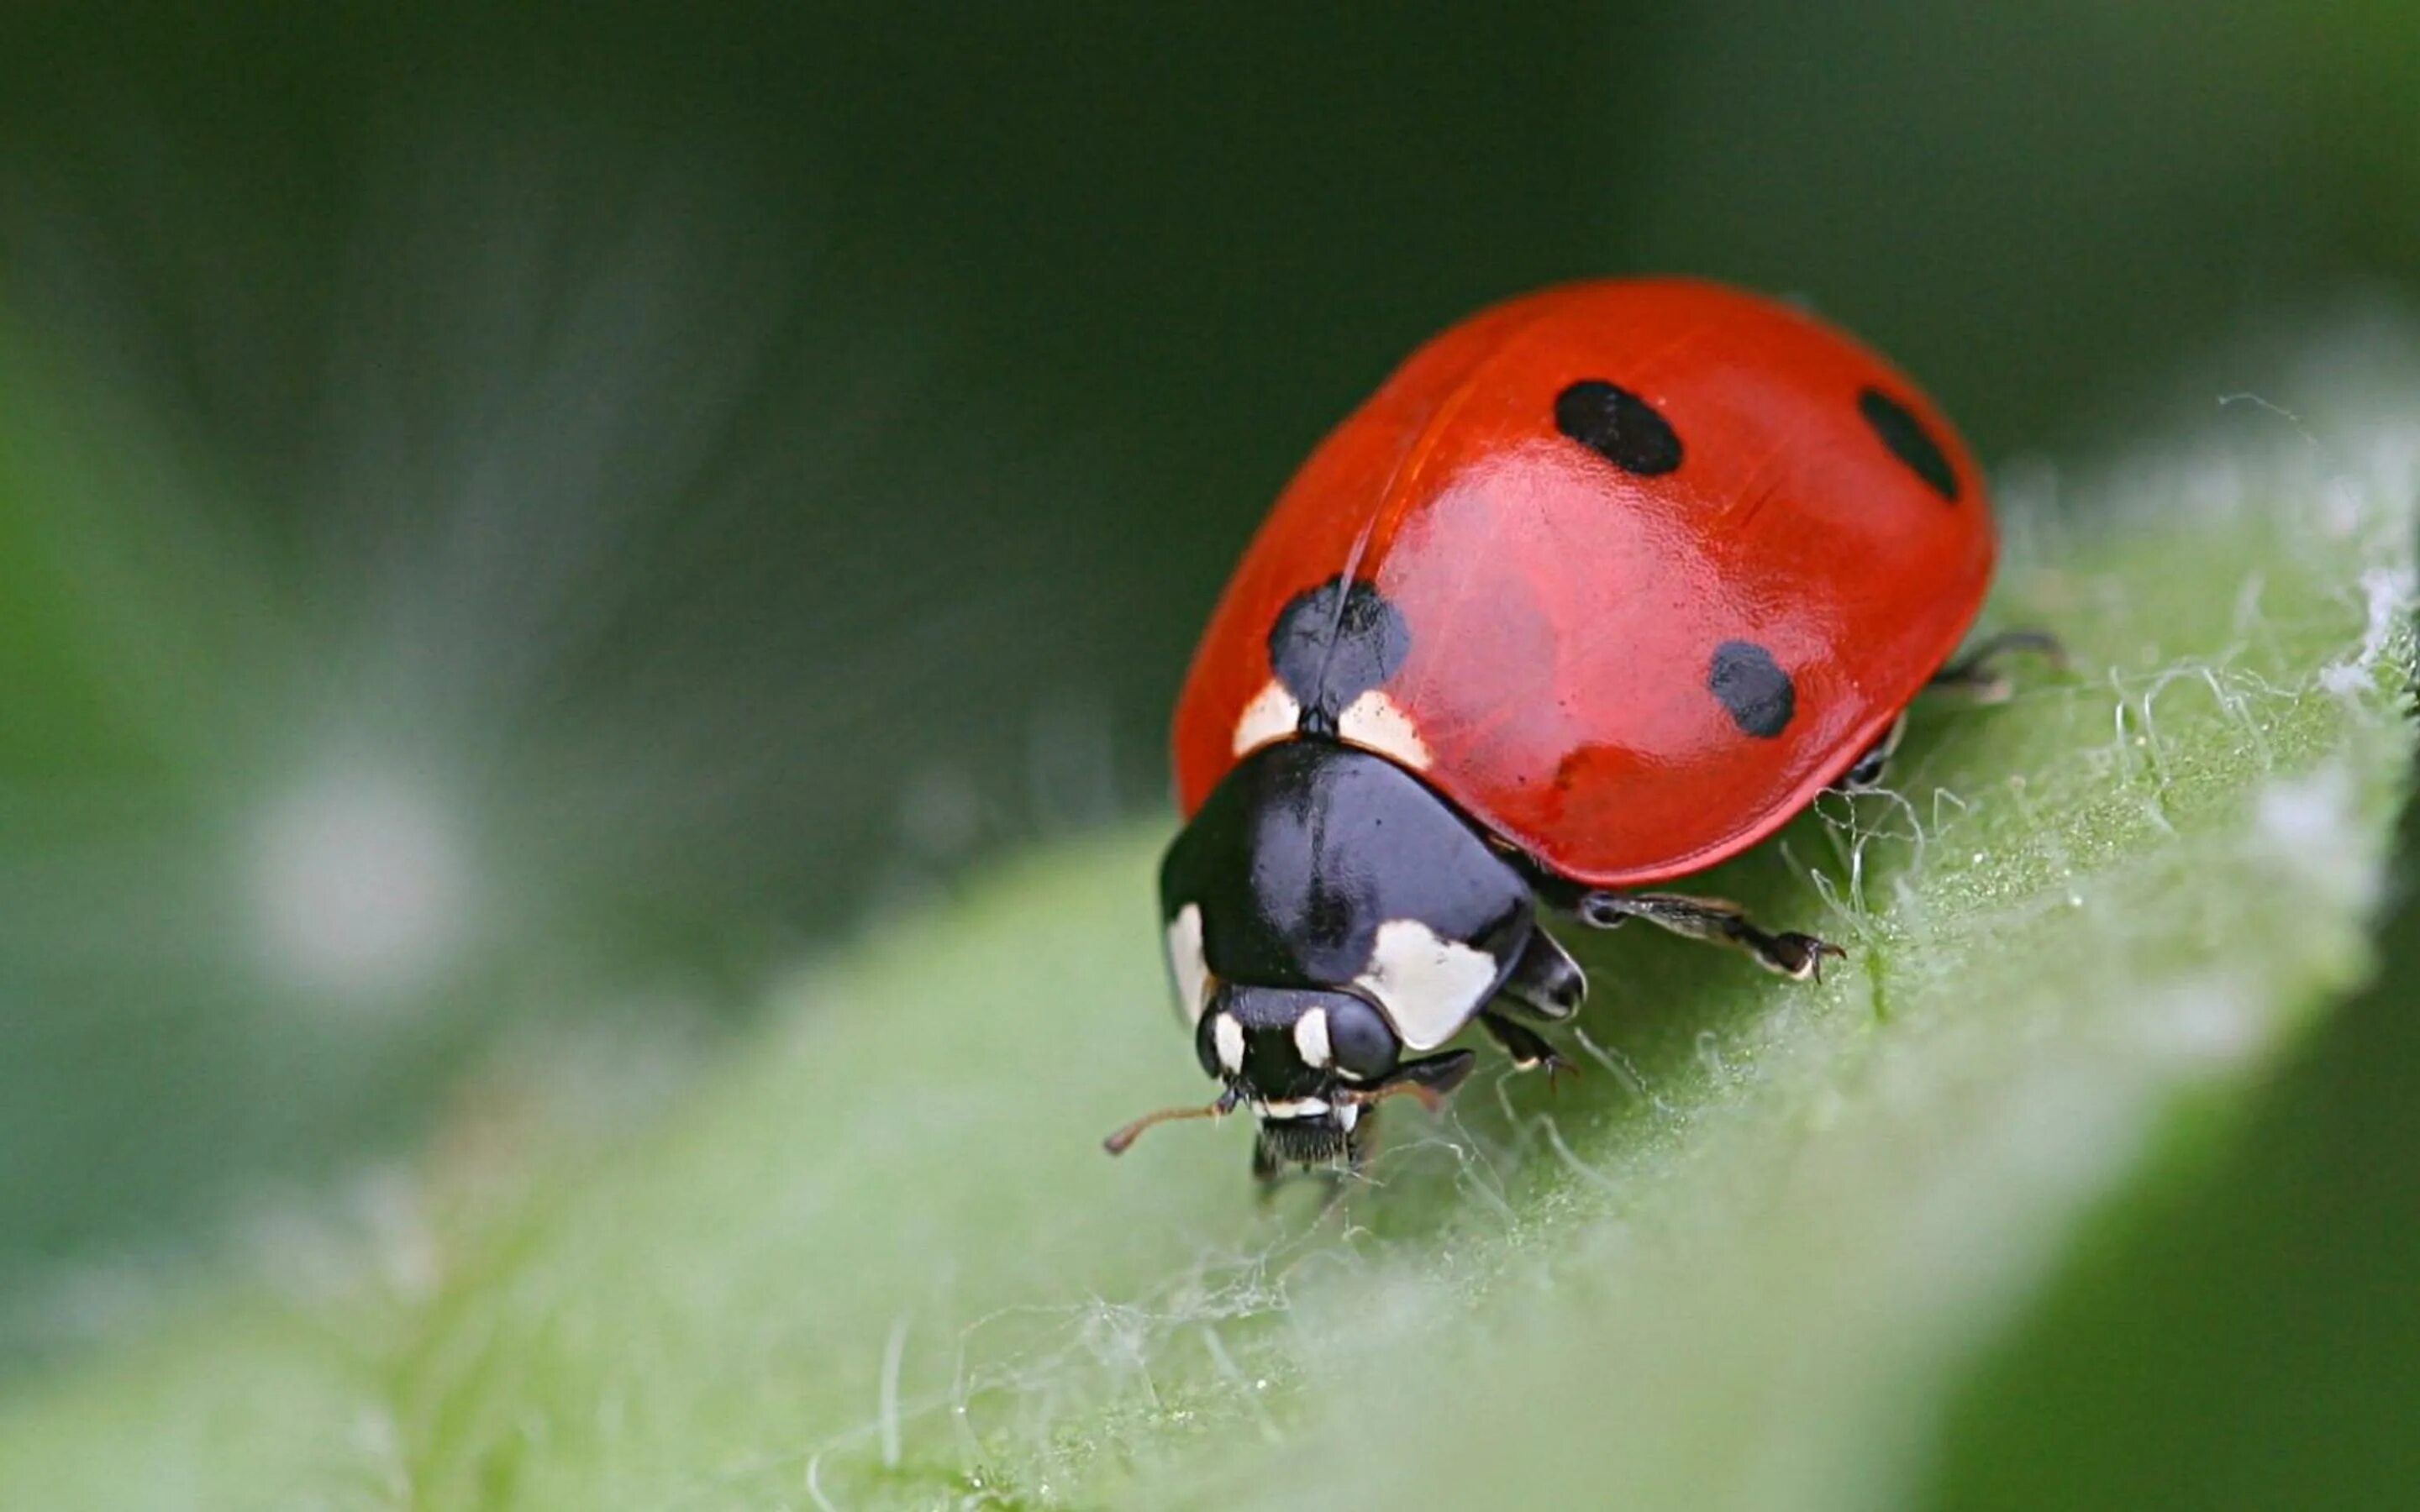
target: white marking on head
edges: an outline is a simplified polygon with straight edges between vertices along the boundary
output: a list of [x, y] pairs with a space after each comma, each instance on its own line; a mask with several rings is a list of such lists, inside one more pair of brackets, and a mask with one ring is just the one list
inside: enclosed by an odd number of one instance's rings
[[1399, 1039], [1412, 1051], [1428, 1051], [1443, 1043], [1471, 1019], [1498, 978], [1497, 958], [1459, 942], [1442, 939], [1419, 919], [1397, 919], [1379, 925], [1367, 968], [1356, 982], [1381, 1005]]
[[1306, 1066], [1316, 1069], [1327, 1066], [1332, 1055], [1328, 1032], [1327, 1012], [1323, 1007], [1312, 1007], [1304, 1012], [1294, 1024], [1293, 1035], [1298, 1054]]
[[1247, 705], [1239, 718], [1233, 736], [1233, 752], [1239, 757], [1261, 746], [1295, 733], [1301, 715], [1300, 705], [1281, 681], [1273, 678]]
[[1342, 739], [1390, 757], [1405, 766], [1423, 771], [1432, 765], [1433, 756], [1409, 715], [1382, 691], [1371, 689], [1358, 696], [1339, 717], [1338, 733]]
[[1209, 975], [1204, 952], [1202, 911], [1198, 903], [1186, 903], [1167, 927], [1167, 951], [1175, 988], [1188, 1026], [1196, 1026], [1205, 1006], [1209, 986]]
[[1254, 1103], [1254, 1112], [1264, 1119], [1292, 1119], [1323, 1116], [1330, 1112], [1330, 1105], [1326, 1101], [1317, 1098], [1304, 1098], [1296, 1100], [1272, 1100]]
[[1334, 1110], [1341, 1127], [1348, 1133], [1355, 1129], [1362, 1107], [1357, 1103], [1347, 1102], [1337, 1104]]
[[1233, 1014], [1221, 1012], [1214, 1022], [1214, 1042], [1220, 1064], [1230, 1074], [1241, 1072], [1244, 1062], [1246, 1043], [1243, 1026]]

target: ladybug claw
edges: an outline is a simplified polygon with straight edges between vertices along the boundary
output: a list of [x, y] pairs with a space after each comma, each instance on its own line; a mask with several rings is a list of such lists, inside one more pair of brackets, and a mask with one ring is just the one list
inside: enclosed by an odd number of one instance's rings
[[1847, 953], [1843, 948], [1811, 935], [1792, 933], [1776, 936], [1766, 963], [1783, 974], [1795, 980], [1822, 981], [1823, 961], [1827, 957], [1844, 960]]
[[1551, 1088], [1563, 1072], [1575, 1072], [1575, 1068], [1547, 1041], [1528, 1028], [1493, 1011], [1481, 1015], [1481, 1024], [1508, 1055], [1515, 1071], [1524, 1073], [1544, 1068]]

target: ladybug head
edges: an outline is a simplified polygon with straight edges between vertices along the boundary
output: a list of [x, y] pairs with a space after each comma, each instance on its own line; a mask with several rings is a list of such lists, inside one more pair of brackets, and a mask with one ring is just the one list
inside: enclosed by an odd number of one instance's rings
[[1362, 1115], [1374, 1103], [1396, 1095], [1412, 1095], [1433, 1104], [1466, 1075], [1474, 1060], [1467, 1051], [1404, 1061], [1403, 1043], [1378, 1007], [1356, 993], [1337, 990], [1258, 987], [1220, 982], [1214, 987], [1196, 1028], [1196, 1053], [1205, 1072], [1225, 1084], [1219, 1099], [1205, 1107], [1171, 1109], [1147, 1116], [1109, 1137], [1110, 1150], [1121, 1153], [1145, 1127], [1172, 1119], [1222, 1116], [1242, 1106], [1260, 1118], [1264, 1160], [1271, 1165], [1326, 1165], [1347, 1157]]
[[1205, 1073], [1223, 1080], [1237, 1102], [1258, 1115], [1270, 1153], [1281, 1160], [1311, 1165], [1341, 1159], [1358, 1119], [1367, 1092], [1396, 1069], [1403, 1046], [1375, 1007], [1349, 992], [1251, 986], [1219, 983], [1196, 1027], [1195, 1051]]

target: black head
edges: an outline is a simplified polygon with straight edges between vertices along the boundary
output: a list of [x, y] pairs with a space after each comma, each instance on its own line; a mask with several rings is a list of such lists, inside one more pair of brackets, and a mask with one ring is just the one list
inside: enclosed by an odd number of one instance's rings
[[1395, 1070], [1402, 1057], [1402, 1044], [1381, 1012], [1368, 1000], [1346, 992], [1218, 983], [1196, 1028], [1196, 1052], [1205, 1072], [1225, 1082], [1240, 1103], [1260, 1118], [1270, 1149], [1281, 1158], [1306, 1164], [1342, 1158], [1368, 1092]]
[[1248, 1105], [1262, 1119], [1264, 1148], [1276, 1160], [1313, 1165], [1347, 1156], [1362, 1111], [1387, 1095], [1441, 1095], [1469, 1069], [1467, 1055], [1422, 1056], [1456, 1034], [1499, 988], [1534, 930], [1531, 888], [1466, 817], [1405, 769], [1376, 754], [1314, 736], [1264, 745], [1231, 771], [1171, 847], [1161, 871], [1170, 964], [1204, 1072], [1226, 1084], [1210, 1115]]
[[1369, 999], [1349, 992], [1221, 985], [1216, 986], [1196, 1028], [1196, 1053], [1205, 1072], [1225, 1083], [1219, 1099], [1204, 1107], [1167, 1109], [1137, 1120], [1106, 1141], [1111, 1153], [1121, 1153], [1145, 1128], [1170, 1119], [1221, 1117], [1242, 1106], [1260, 1118], [1263, 1158], [1271, 1165], [1329, 1164], [1353, 1157], [1362, 1119], [1374, 1104], [1393, 1096], [1411, 1095], [1434, 1106], [1467, 1075], [1475, 1057], [1466, 1051], [1404, 1059], [1401, 1041], [1383, 1013]]

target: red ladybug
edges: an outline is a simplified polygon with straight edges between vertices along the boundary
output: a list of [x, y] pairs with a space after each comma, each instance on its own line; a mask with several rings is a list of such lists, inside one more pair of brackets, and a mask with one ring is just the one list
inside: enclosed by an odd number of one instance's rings
[[1567, 1019], [1586, 995], [1585, 975], [1539, 920], [1549, 909], [1599, 928], [1635, 918], [1743, 949], [1770, 970], [1805, 979], [1838, 949], [1806, 933], [1766, 932], [1731, 903], [1645, 888], [1709, 868], [1771, 834], [1825, 790], [1877, 779], [1910, 702], [1931, 682], [1990, 683], [1986, 656], [2047, 637], [2015, 635], [1951, 666], [1991, 580], [1995, 538], [1981, 475], [1955, 431], [1901, 373], [1846, 335], [1791, 307], [1703, 282], [1636, 279], [1559, 286], [1484, 311], [1429, 342], [1319, 446], [1284, 492], [1230, 581], [1197, 653], [1173, 723], [1176, 788], [1187, 823], [1163, 861], [1162, 911], [1171, 972], [1202, 1069], [1225, 1087], [1209, 1107], [1154, 1114], [1110, 1138], [1116, 1153], [1154, 1121], [1249, 1108], [1262, 1119], [1254, 1172], [1360, 1157], [1370, 1105], [1401, 1093], [1434, 1103], [1469, 1073], [1473, 1055], [1439, 1049], [1475, 1017], [1523, 1068], [1560, 1063], [1528, 1021]]

